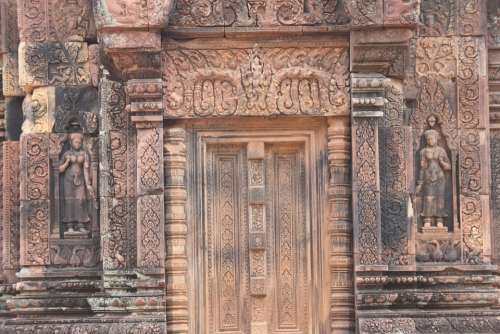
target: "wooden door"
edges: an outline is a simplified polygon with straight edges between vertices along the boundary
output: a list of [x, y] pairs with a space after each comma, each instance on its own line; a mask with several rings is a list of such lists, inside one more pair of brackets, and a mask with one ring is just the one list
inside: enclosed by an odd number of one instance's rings
[[222, 140], [207, 144], [204, 150], [203, 177], [201, 181], [202, 199], [202, 233], [198, 245], [204, 282], [203, 305], [204, 326], [200, 333], [260, 334], [273, 333], [312, 333], [311, 314], [312, 269], [311, 258], [313, 253], [311, 244], [310, 189], [309, 173], [306, 168], [306, 145], [302, 142], [266, 142], [265, 138], [252, 138], [226, 142]]

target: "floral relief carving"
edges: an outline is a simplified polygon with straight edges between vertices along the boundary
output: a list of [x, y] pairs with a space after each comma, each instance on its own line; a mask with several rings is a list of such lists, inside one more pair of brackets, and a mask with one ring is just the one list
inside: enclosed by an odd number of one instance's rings
[[[302, 114], [313, 115], [334, 115], [348, 112], [349, 104], [348, 92], [349, 86], [347, 70], [348, 55], [346, 49], [324, 47], [307, 49], [291, 48], [284, 49], [274, 48], [220, 50], [167, 50], [163, 55], [167, 70], [164, 74], [165, 86], [164, 102], [167, 117], [189, 117], [243, 115], [271, 115], [275, 114], [298, 115]], [[227, 58], [227, 62], [220, 61]]]

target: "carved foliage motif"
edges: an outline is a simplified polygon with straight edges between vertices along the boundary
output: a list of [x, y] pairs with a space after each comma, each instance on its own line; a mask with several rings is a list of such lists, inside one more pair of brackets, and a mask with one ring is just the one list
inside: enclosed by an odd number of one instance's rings
[[487, 334], [497, 333], [500, 329], [500, 322], [494, 317], [489, 318], [472, 316], [466, 317], [454, 317], [417, 318], [413, 319], [409, 318], [397, 318], [393, 319], [385, 318], [370, 318], [361, 320], [361, 324], [360, 333], [365, 334], [406, 333], [428, 334], [435, 333], [483, 333]]
[[14, 270], [18, 268], [19, 264], [19, 240], [20, 236], [19, 223], [20, 214], [19, 209], [19, 191], [20, 187], [19, 182], [19, 142], [3, 142], [2, 147], [3, 168], [2, 175], [2, 202], [3, 239], [2, 237], [3, 244], [2, 265], [3, 269], [9, 269]]
[[208, 177], [207, 184], [208, 195], [207, 204], [207, 211], [210, 217], [207, 222], [208, 250], [208, 277], [213, 284], [209, 284], [208, 293], [212, 296], [211, 308], [215, 320], [212, 328], [232, 330], [239, 329], [243, 326], [242, 321], [242, 305], [241, 296], [243, 285], [245, 281], [242, 276], [247, 272], [241, 269], [247, 265], [243, 250], [246, 254], [245, 238], [238, 238], [245, 235], [239, 232], [244, 223], [240, 220], [245, 220], [241, 214], [242, 206], [239, 191], [246, 191], [246, 187], [238, 182], [238, 171], [243, 170], [242, 161], [242, 148], [238, 146], [227, 146], [224, 154], [219, 153], [220, 147], [213, 147], [209, 152], [207, 170]]
[[138, 253], [138, 266], [141, 268], [163, 268], [163, 241], [163, 198], [159, 196], [151, 195], [140, 197], [138, 201], [138, 222], [140, 222], [140, 230]]
[[53, 42], [49, 43], [20, 43], [20, 70], [21, 86], [64, 85], [91, 85], [89, 65], [89, 57], [87, 44], [80, 42], [66, 42], [64, 43]]
[[432, 76], [424, 76], [418, 79], [419, 91], [416, 111], [411, 114], [410, 119], [411, 124], [414, 130], [414, 144], [415, 150], [420, 145], [419, 140], [426, 126], [428, 117], [432, 115], [437, 117], [446, 141], [448, 146], [451, 148], [457, 147], [458, 136], [457, 127], [458, 126], [456, 112], [452, 109], [450, 98], [438, 79]]
[[277, 222], [277, 231], [278, 245], [277, 243], [279, 257], [277, 260], [277, 273], [279, 276], [276, 285], [278, 292], [277, 301], [278, 305], [278, 317], [277, 321], [279, 328], [297, 327], [298, 311], [296, 302], [299, 283], [296, 270], [298, 263], [298, 258], [296, 241], [296, 234], [298, 234], [297, 217], [294, 213], [294, 209], [297, 205], [296, 200], [293, 195], [295, 186], [293, 171], [299, 169], [293, 156], [288, 156], [283, 154], [276, 157], [276, 165], [277, 171], [276, 180], [278, 189], [277, 208], [278, 213]]
[[152, 129], [142, 129], [138, 131], [138, 135], [140, 138], [137, 151], [138, 155], [138, 166], [139, 170], [138, 181], [138, 192], [144, 193], [162, 188], [163, 171], [162, 160], [162, 130], [154, 128]]
[[264, 115], [275, 114], [298, 115], [302, 114], [315, 115], [347, 114], [349, 105], [348, 90], [349, 83], [347, 74], [348, 62], [347, 50], [340, 48], [321, 47], [323, 48], [274, 48], [218, 50], [169, 50], [164, 53], [163, 60], [166, 71], [164, 75], [166, 116], [171, 117], [194, 117], [240, 115]]
[[359, 260], [359, 264], [377, 264], [379, 260], [378, 256], [379, 248], [378, 244], [377, 219], [377, 209], [374, 204], [377, 200], [376, 187], [378, 174], [375, 169], [376, 163], [376, 132], [375, 119], [359, 119], [357, 122], [355, 136], [357, 150], [355, 153], [357, 161], [354, 173], [358, 184], [358, 201], [360, 205], [357, 211], [359, 226], [358, 238]]
[[173, 19], [172, 25], [185, 27], [200, 26], [208, 27], [225, 26], [259, 26], [292, 25], [345, 24], [350, 22], [342, 0], [314, 0], [306, 2], [297, 0], [279, 0], [271, 2], [260, 0], [231, 0], [227, 1], [217, 0], [204, 0], [200, 2], [189, 0], [177, 1]]
[[39, 43], [48, 42], [83, 41], [90, 31], [91, 23], [90, 13], [91, 11], [91, 2], [88, 0], [76, 0], [72, 1], [58, 0], [21, 0], [20, 3], [19, 17], [20, 35], [22, 41]]
[[416, 52], [417, 62], [416, 68], [417, 74], [422, 76], [431, 75], [439, 75], [445, 78], [451, 78], [456, 76], [456, 45], [452, 38], [441, 38], [429, 37], [427, 38], [419, 38]]

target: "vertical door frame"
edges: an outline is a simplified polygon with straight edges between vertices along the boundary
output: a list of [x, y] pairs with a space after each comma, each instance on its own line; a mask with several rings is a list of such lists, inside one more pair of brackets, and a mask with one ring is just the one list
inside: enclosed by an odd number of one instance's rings
[[312, 233], [311, 241], [312, 247], [309, 278], [313, 279], [309, 300], [310, 308], [309, 333], [320, 334], [329, 333], [330, 292], [328, 275], [330, 258], [327, 226], [328, 222], [327, 197], [328, 176], [327, 149], [327, 122], [325, 117], [268, 118], [266, 117], [236, 118], [228, 119], [194, 120], [173, 121], [172, 127], [182, 126], [186, 129], [187, 167], [187, 216], [188, 236], [187, 240], [189, 313], [190, 317], [189, 334], [205, 334], [206, 330], [204, 326], [206, 319], [204, 309], [209, 306], [204, 304], [205, 282], [202, 273], [203, 265], [200, 261], [199, 247], [196, 247], [197, 242], [202, 241], [200, 231], [204, 224], [198, 217], [203, 213], [202, 193], [203, 187], [198, 171], [206, 158], [204, 155], [206, 142], [215, 142], [222, 140], [226, 143], [231, 137], [240, 142], [250, 138], [264, 138], [271, 142], [303, 141], [305, 146], [307, 178], [306, 183], [310, 198], [309, 214]]

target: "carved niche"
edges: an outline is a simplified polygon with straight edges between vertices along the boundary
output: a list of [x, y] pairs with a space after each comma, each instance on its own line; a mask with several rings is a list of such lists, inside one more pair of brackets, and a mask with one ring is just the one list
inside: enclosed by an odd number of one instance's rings
[[167, 50], [163, 53], [164, 75], [164, 94], [165, 116], [170, 118], [218, 116], [253, 115], [263, 116], [270, 115], [340, 115], [349, 113], [349, 89], [348, 66], [349, 58], [347, 48], [324, 43], [315, 43], [315, 47], [278, 47], [267, 45], [261, 47], [230, 49], [220, 49], [216, 47], [203, 49], [192, 48], [187, 45], [172, 43], [168, 43]]

